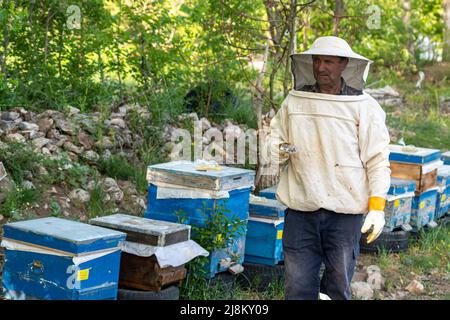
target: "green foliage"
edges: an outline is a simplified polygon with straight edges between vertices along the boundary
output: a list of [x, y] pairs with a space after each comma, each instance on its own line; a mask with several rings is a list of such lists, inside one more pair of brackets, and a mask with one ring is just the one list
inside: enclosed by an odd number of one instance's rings
[[[224, 205], [218, 205], [216, 209], [208, 208], [203, 202], [203, 207], [201, 211], [202, 221], [204, 221], [204, 225], [191, 225], [192, 230], [192, 234], [191, 238], [211, 254], [215, 251], [221, 249], [226, 249], [236, 237], [244, 235], [246, 222], [241, 220], [224, 208]], [[180, 295], [190, 299], [205, 299], [214, 297], [215, 290], [221, 291], [221, 286], [224, 284], [217, 283], [215, 288], [210, 288], [211, 280], [205, 279], [206, 269], [209, 265], [210, 261], [210, 257], [198, 257], [187, 264], [188, 273], [186, 279], [182, 284]], [[180, 210], [177, 214], [179, 223], [186, 223], [188, 218], [187, 213]]]
[[109, 176], [117, 179], [121, 179], [125, 180], [132, 176], [134, 171], [132, 166], [129, 163], [127, 158], [123, 156], [119, 155], [111, 155], [110, 157], [99, 162], [98, 168], [100, 172]]
[[54, 217], [58, 217], [61, 216], [62, 212], [61, 206], [59, 204], [54, 198], [52, 198], [49, 205], [50, 209], [51, 210], [50, 215]]
[[95, 176], [95, 170], [88, 166], [81, 163], [71, 161], [66, 153], [61, 153], [60, 158], [56, 159], [52, 159], [44, 157], [41, 161], [42, 165], [51, 173], [48, 175], [38, 177], [43, 182], [49, 184], [62, 184], [67, 185], [74, 188], [81, 187], [86, 187], [89, 177]]
[[106, 201], [106, 197], [107, 195], [103, 188], [102, 184], [98, 180], [96, 176], [94, 178], [94, 183], [93, 187], [89, 191], [90, 197], [89, 202], [82, 208], [86, 211], [88, 218], [94, 218], [99, 216], [103, 216], [113, 214], [115, 207], [113, 201]]
[[443, 272], [450, 272], [450, 241], [449, 243], [450, 235], [450, 228], [440, 225], [433, 229], [421, 229], [416, 240], [411, 240], [410, 248], [408, 252], [404, 253], [400, 256], [403, 264], [410, 268], [416, 273], [430, 272], [431, 270], [436, 268]]
[[127, 180], [131, 181], [135, 184], [137, 188], [141, 193], [145, 193], [147, 189], [146, 172], [146, 168], [140, 165], [131, 164], [127, 158], [121, 155], [111, 155], [109, 158], [101, 160], [98, 165], [98, 168], [101, 173], [116, 179]]
[[0, 214], [7, 218], [10, 218], [14, 220], [18, 220], [22, 219], [21, 213], [25, 213], [25, 211], [29, 208], [31, 204], [37, 202], [40, 197], [40, 191], [36, 189], [25, 188], [20, 184], [15, 187], [5, 191], [5, 198], [3, 202], [0, 206]]
[[20, 184], [24, 178], [24, 171], [30, 171], [33, 175], [36, 174], [38, 165], [42, 161], [42, 157], [34, 152], [30, 146], [26, 144], [14, 142], [6, 144], [4, 148], [1, 148], [0, 156], [0, 160], [4, 165], [6, 170], [15, 182]]

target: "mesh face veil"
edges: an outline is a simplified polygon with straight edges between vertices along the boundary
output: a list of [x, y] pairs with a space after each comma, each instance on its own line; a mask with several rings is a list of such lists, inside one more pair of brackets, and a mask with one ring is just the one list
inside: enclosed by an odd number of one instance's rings
[[348, 64], [342, 74], [342, 76], [348, 85], [358, 90], [362, 90], [364, 87], [372, 61], [365, 57], [354, 52], [353, 51], [345, 40], [334, 36], [325, 36], [315, 40], [310, 49], [298, 54], [291, 54], [291, 68], [294, 78], [294, 90], [298, 90], [305, 85], [314, 85], [316, 81], [313, 72], [313, 55], [329, 55], [349, 58]]

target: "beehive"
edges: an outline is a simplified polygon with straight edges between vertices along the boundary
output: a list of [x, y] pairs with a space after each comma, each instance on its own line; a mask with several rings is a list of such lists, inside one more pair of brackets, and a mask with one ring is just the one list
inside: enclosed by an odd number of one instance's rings
[[[153, 247], [166, 247], [190, 240], [191, 227], [187, 225], [149, 219], [123, 214], [115, 214], [113, 215], [91, 219], [90, 223], [94, 225], [105, 227], [123, 232], [127, 234], [127, 242], [132, 242], [147, 245]], [[184, 265], [176, 266], [161, 267], [155, 255], [148, 256], [140, 256], [122, 251], [120, 270], [119, 284], [124, 287], [144, 290], [159, 291], [163, 288], [175, 283], [179, 285], [186, 275], [186, 270]]]
[[2, 245], [6, 247], [3, 281], [4, 288], [8, 291], [22, 293], [26, 296], [39, 299], [61, 300], [116, 299], [119, 273], [121, 248], [125, 240], [126, 235], [121, 232], [63, 219], [51, 217], [10, 223], [3, 226], [4, 234]]
[[384, 229], [389, 232], [394, 230], [395, 228], [402, 227], [409, 229], [409, 223], [411, 218], [412, 204], [416, 184], [414, 180], [405, 180], [392, 178], [390, 188], [388, 192], [387, 200], [385, 210], [385, 224]]
[[[244, 259], [245, 237], [247, 226], [250, 191], [254, 180], [254, 171], [223, 166], [217, 167], [211, 170], [199, 169], [195, 162], [176, 161], [167, 163], [149, 166], [147, 174], [148, 188], [148, 206], [145, 214], [145, 218], [175, 222], [180, 222], [201, 228], [206, 228], [207, 222], [215, 221], [214, 218], [223, 217], [235, 223], [240, 222], [239, 227], [232, 235], [232, 239], [226, 247], [210, 252], [209, 263], [206, 267], [206, 278], [212, 278], [216, 274], [227, 270], [234, 264], [242, 264]], [[215, 236], [219, 239], [223, 235], [219, 234]], [[196, 235], [193, 230], [192, 237]]]

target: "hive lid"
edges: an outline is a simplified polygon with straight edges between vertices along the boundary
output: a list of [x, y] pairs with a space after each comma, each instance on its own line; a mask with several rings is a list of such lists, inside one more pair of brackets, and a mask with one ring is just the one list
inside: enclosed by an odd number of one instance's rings
[[398, 195], [410, 192], [414, 192], [416, 187], [416, 181], [414, 180], [410, 180], [394, 178], [391, 178], [391, 182], [390, 187], [388, 193], [390, 195]]
[[438, 169], [437, 172], [437, 180], [439, 185], [445, 187], [450, 186], [450, 165], [444, 165]]
[[249, 208], [249, 216], [256, 216], [268, 218], [279, 218], [284, 217], [284, 213], [287, 207], [276, 200], [263, 197], [258, 197], [251, 195], [250, 199]]
[[255, 171], [251, 170], [237, 168], [224, 166], [216, 166], [210, 169], [197, 163], [188, 161], [174, 161], [171, 162], [148, 166], [147, 171], [147, 182], [155, 184], [164, 183], [202, 189], [213, 190], [229, 190], [252, 186], [254, 182]]
[[276, 192], [278, 185], [275, 185], [273, 186], [259, 191], [259, 196], [264, 197], [270, 199], [276, 199]]
[[39, 246], [76, 254], [97, 251], [114, 248], [124, 243], [126, 234], [124, 233], [79, 222], [52, 217], [44, 218], [8, 223], [3, 226], [4, 233], [3, 237], [9, 239]]
[[125, 214], [114, 214], [114, 215], [99, 217], [89, 221], [91, 224], [125, 232], [127, 235], [127, 241], [145, 244], [153, 246], [165, 246], [189, 240], [190, 238], [190, 234], [191, 226], [183, 224], [169, 222], [144, 218]]
[[444, 164], [449, 165], [450, 165], [450, 151], [448, 151], [444, 153], [441, 156], [441, 160], [445, 161], [444, 162]]
[[399, 145], [389, 145], [390, 154], [388, 159], [391, 161], [409, 163], [420, 164], [424, 164], [436, 160], [440, 159], [441, 154], [440, 150], [415, 147], [406, 147]]

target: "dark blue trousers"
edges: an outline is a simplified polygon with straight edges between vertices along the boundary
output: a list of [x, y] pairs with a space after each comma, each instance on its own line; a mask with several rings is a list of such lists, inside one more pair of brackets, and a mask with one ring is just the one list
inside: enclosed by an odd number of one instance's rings
[[[317, 300], [320, 292], [326, 294], [333, 300], [351, 300], [351, 290], [350, 286], [356, 263], [356, 258], [359, 254], [359, 243], [361, 235], [360, 231], [363, 221], [363, 214], [349, 214], [337, 213], [323, 209], [311, 212], [296, 211], [288, 208], [285, 213], [285, 220], [283, 236], [283, 249], [285, 268], [285, 298], [300, 300]], [[323, 261], [325, 270], [320, 280], [320, 268]]]

